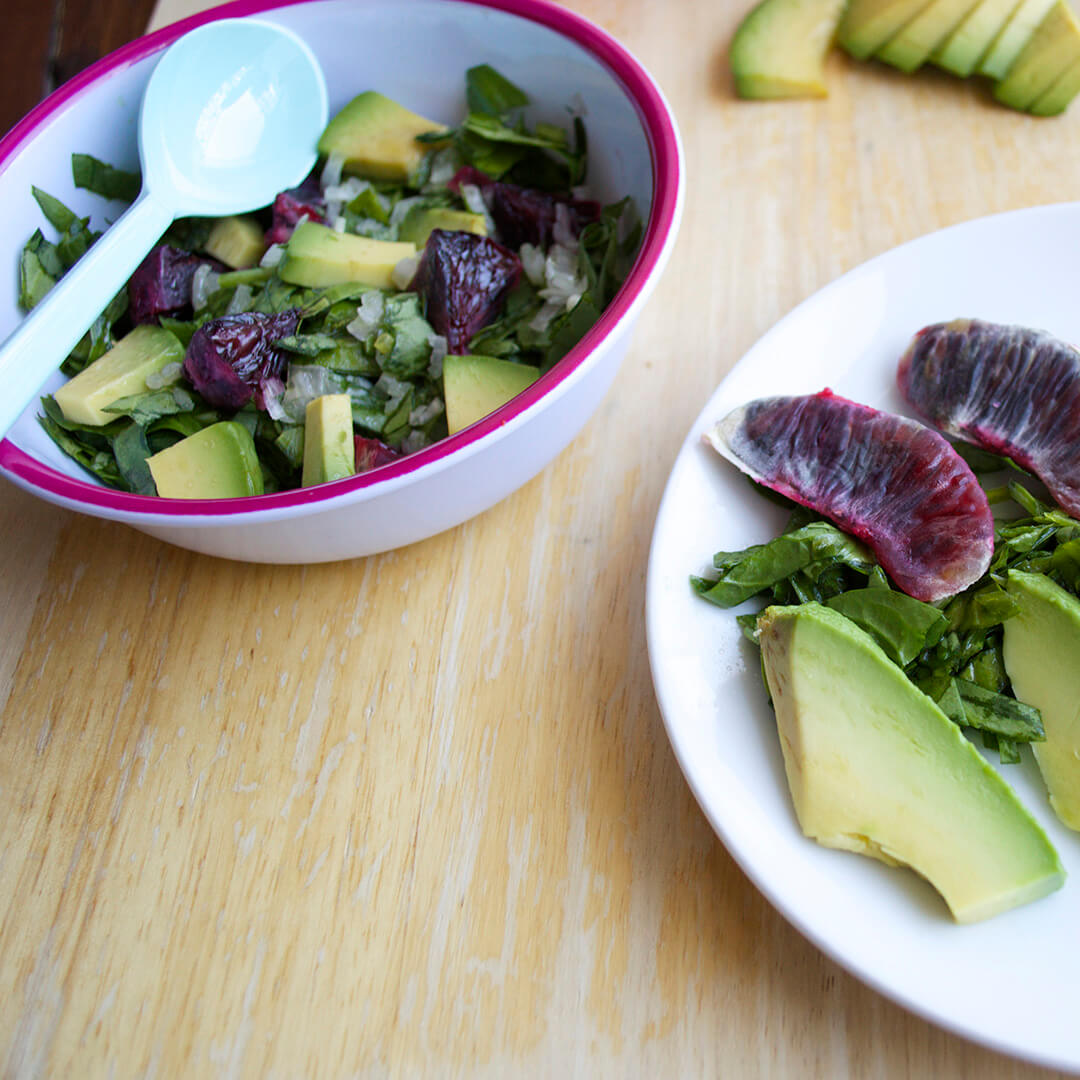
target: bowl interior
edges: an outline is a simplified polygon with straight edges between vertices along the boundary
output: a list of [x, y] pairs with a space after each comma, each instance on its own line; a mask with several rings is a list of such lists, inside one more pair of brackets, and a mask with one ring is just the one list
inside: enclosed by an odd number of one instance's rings
[[[490, 63], [530, 94], [532, 118], [568, 124], [570, 107], [582, 108], [589, 141], [589, 193], [605, 202], [631, 195], [645, 220], [652, 210], [654, 170], [650, 142], [636, 104], [615, 71], [561, 29], [581, 34], [579, 21], [549, 5], [525, 0], [498, 0], [507, 10], [465, 0], [323, 0], [282, 6], [245, 0], [218, 10], [227, 15], [250, 13], [293, 29], [309, 44], [325, 69], [332, 113], [362, 90], [377, 89], [425, 116], [450, 124], [465, 114], [464, 71], [473, 64]], [[102, 229], [124, 209], [73, 187], [69, 157], [74, 152], [89, 153], [127, 169], [138, 167], [137, 122], [141, 93], [160, 51], [202, 16], [157, 33], [113, 54], [53, 96], [0, 146], [0, 202], [6, 209], [0, 229], [0, 244], [8, 256], [0, 260], [0, 338], [8, 336], [18, 322], [18, 255], [35, 226], [51, 233], [30, 193], [34, 184], [57, 197]], [[37, 404], [27, 409], [8, 435], [8, 441], [38, 464], [31, 478], [13, 469], [13, 479], [50, 497], [49, 473], [83, 484], [88, 494], [102, 485], [58, 450], [36, 422]], [[153, 510], [156, 499], [124, 495], [127, 504], [137, 499], [143, 510]], [[560, 366], [564, 373], [583, 359], [577, 349]], [[42, 389], [51, 392], [65, 380], [58, 372]], [[67, 498], [80, 496], [68, 481], [62, 485]], [[529, 15], [555, 22], [558, 29]]]

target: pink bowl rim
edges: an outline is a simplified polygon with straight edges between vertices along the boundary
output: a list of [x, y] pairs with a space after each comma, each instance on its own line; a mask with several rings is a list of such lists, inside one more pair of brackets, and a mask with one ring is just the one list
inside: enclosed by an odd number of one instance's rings
[[[500, 409], [462, 431], [398, 461], [330, 484], [238, 499], [180, 500], [122, 492], [70, 477], [33, 458], [9, 440], [0, 441], [0, 468], [22, 484], [76, 508], [93, 507], [118, 515], [154, 519], [225, 517], [300, 509], [379, 487], [394, 479], [403, 479], [475, 444], [522, 414], [576, 373], [628, 313], [662, 267], [680, 213], [682, 170], [679, 135], [661, 91], [640, 63], [609, 34], [585, 18], [546, 0], [439, 0], [499, 10], [542, 25], [577, 43], [605, 68], [626, 93], [641, 120], [651, 156], [653, 200], [638, 256], [621, 290], [586, 336], [550, 371]], [[49, 120], [113, 72], [145, 59], [196, 27], [219, 19], [253, 16], [288, 7], [301, 7], [320, 0], [233, 0], [150, 32], [104, 57], [52, 93], [0, 139], [0, 174]]]

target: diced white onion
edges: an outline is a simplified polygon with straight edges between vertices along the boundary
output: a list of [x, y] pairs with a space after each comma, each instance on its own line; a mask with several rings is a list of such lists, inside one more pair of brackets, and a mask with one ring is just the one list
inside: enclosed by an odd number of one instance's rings
[[382, 292], [376, 288], [364, 293], [361, 297], [356, 316], [345, 328], [347, 332], [360, 341], [366, 341], [378, 326], [382, 319], [384, 310], [384, 300]]
[[433, 334], [429, 335], [427, 340], [432, 349], [428, 367], [428, 374], [434, 381], [442, 378], [443, 362], [448, 352], [448, 342], [444, 335]]
[[557, 202], [556, 207], [556, 216], [552, 235], [556, 244], [569, 248], [576, 248], [577, 240], [572, 228], [569, 208], [564, 202]]
[[485, 220], [487, 236], [497, 236], [497, 231], [494, 221], [489, 212], [482, 190], [478, 185], [468, 184], [462, 184], [460, 187], [461, 197], [469, 211], [483, 216]]
[[375, 383], [376, 389], [387, 394], [389, 411], [393, 411], [411, 388], [411, 383], [399, 380], [384, 372]]
[[344, 215], [338, 215], [328, 219], [330, 222], [331, 227], [335, 232], [340, 234], [345, 232], [347, 223]]
[[579, 255], [577, 250], [554, 243], [549, 250], [545, 264], [545, 287], [540, 289], [538, 295], [547, 301], [559, 303], [567, 310], [573, 308], [580, 299], [587, 286], [585, 278], [579, 271]]
[[391, 279], [396, 288], [403, 291], [407, 289], [414, 277], [420, 260], [420, 253], [404, 257], [396, 264], [391, 273]]
[[205, 307], [209, 295], [217, 289], [219, 276], [208, 263], [202, 263], [196, 269], [192, 279], [192, 306], [197, 311]]
[[288, 381], [281, 403], [287, 417], [298, 423], [304, 423], [307, 405], [318, 397], [338, 392], [338, 387], [330, 371], [321, 365], [308, 365], [292, 364], [289, 370]]
[[543, 333], [548, 327], [553, 319], [563, 308], [563, 302], [546, 301], [534, 317], [530, 320], [529, 324], [530, 328], [539, 333]]
[[539, 247], [526, 242], [521, 245], [518, 253], [527, 278], [532, 285], [539, 287], [545, 285], [545, 264], [546, 258], [543, 250]]
[[320, 185], [324, 189], [338, 185], [341, 181], [342, 171], [346, 160], [345, 155], [338, 152], [332, 152], [328, 156], [320, 177]]
[[412, 196], [398, 200], [391, 212], [390, 219], [390, 225], [395, 227], [401, 224], [407, 214], [412, 207], [421, 201], [422, 196]]
[[423, 430], [416, 429], [409, 432], [402, 441], [400, 448], [404, 455], [412, 454], [425, 447], [431, 444], [431, 440]]
[[449, 146], [441, 149], [432, 156], [432, 164], [425, 190], [445, 188], [458, 170], [460, 163], [459, 156], [455, 147]]
[[260, 260], [259, 266], [263, 268], [274, 268], [280, 263], [284, 254], [284, 245], [275, 243], [269, 247]]
[[239, 314], [249, 310], [252, 304], [253, 298], [253, 291], [250, 285], [246, 284], [240, 284], [235, 290], [230, 300], [225, 313], [227, 315]]
[[155, 390], [175, 384], [181, 378], [182, 365], [179, 361], [167, 364], [158, 371], [148, 375], [145, 381], [148, 389]]
[[409, 424], [413, 427], [420, 427], [441, 414], [444, 410], [444, 404], [441, 398], [435, 397], [427, 404], [413, 409], [409, 416]]

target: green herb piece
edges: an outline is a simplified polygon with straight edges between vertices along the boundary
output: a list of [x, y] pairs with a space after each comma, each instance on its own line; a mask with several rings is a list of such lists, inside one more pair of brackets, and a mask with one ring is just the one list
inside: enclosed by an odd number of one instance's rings
[[157, 491], [147, 461], [152, 452], [144, 428], [137, 423], [131, 422], [112, 440], [112, 449], [117, 467], [129, 490], [139, 494], [156, 495]]
[[940, 610], [900, 592], [871, 587], [846, 591], [829, 599], [827, 605], [853, 621], [872, 636], [892, 660], [903, 668], [911, 663], [925, 650], [938, 642], [949, 626], [948, 620]]
[[142, 182], [140, 172], [122, 170], [106, 163], [88, 154], [73, 153], [71, 161], [73, 180], [76, 187], [88, 190], [105, 198], [133, 202], [140, 192]]
[[467, 69], [465, 76], [467, 105], [470, 111], [502, 118], [516, 109], [529, 105], [529, 98], [524, 92], [489, 65], [483, 64]]

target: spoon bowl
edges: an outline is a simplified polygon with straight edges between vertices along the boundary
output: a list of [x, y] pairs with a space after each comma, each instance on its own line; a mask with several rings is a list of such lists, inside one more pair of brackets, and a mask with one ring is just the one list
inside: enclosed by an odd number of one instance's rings
[[162, 56], [149, 79], [142, 101], [139, 122], [140, 159], [143, 182], [139, 197], [41, 301], [0, 348], [0, 436], [6, 432], [175, 219], [187, 215], [222, 216], [266, 206], [278, 192], [301, 182], [317, 161], [316, 142], [327, 121], [328, 97], [320, 64], [303, 40], [283, 26], [254, 19], [221, 19], [201, 26], [175, 41]]

